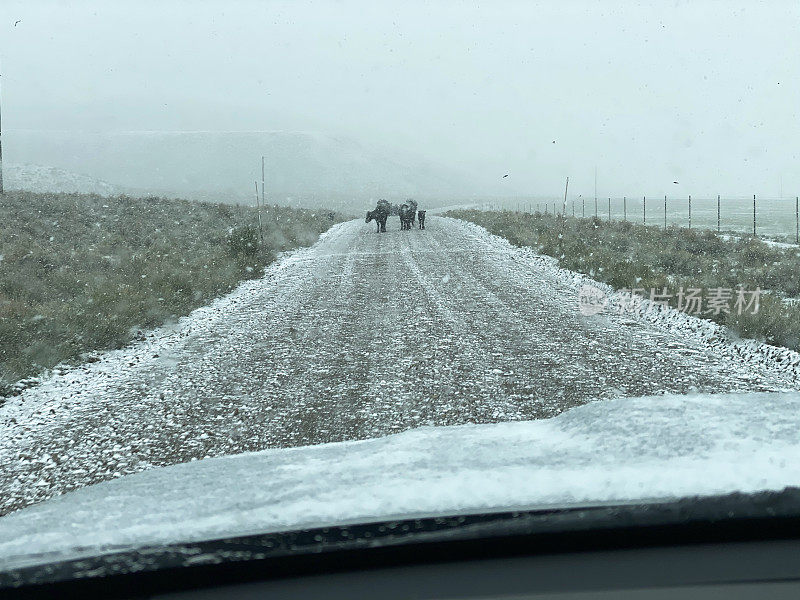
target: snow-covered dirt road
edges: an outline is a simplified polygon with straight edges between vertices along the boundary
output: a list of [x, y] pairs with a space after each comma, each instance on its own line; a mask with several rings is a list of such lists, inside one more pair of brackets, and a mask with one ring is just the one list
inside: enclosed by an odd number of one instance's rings
[[423, 425], [444, 425], [544, 418], [595, 399], [665, 393], [786, 390], [798, 388], [797, 372], [767, 361], [758, 362], [678, 329], [611, 314], [584, 316], [577, 311], [578, 283], [548, 261], [534, 257], [475, 226], [441, 217], [430, 217], [427, 230], [398, 231], [397, 219], [390, 219], [388, 234], [376, 235], [372, 224], [354, 221], [335, 226], [315, 246], [282, 258], [259, 280], [246, 282], [231, 294], [195, 312], [173, 328], [159, 330], [126, 349], [101, 355], [99, 360], [51, 377], [0, 408], [0, 515], [77, 487], [158, 466], [244, 451], [375, 437]]

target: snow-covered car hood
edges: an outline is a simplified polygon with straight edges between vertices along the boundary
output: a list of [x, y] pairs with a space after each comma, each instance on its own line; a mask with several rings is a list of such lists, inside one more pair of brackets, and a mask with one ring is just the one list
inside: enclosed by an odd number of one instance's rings
[[159, 468], [84, 488], [0, 517], [0, 570], [133, 547], [203, 540], [247, 534], [420, 515], [436, 515], [582, 503], [606, 503], [779, 489], [800, 484], [800, 392], [626, 398], [590, 403], [547, 420], [419, 429], [378, 439], [248, 453]]

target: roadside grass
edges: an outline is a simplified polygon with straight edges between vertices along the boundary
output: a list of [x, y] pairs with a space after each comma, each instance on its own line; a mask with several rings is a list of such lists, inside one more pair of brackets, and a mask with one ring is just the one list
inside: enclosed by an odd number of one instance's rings
[[143, 330], [169, 322], [229, 291], [242, 280], [260, 277], [279, 252], [313, 244], [321, 233], [346, 217], [327, 210], [309, 210], [273, 206], [262, 208], [264, 242], [260, 244], [256, 208], [160, 198], [102, 197], [95, 195], [10, 192], [0, 195], [0, 397], [14, 393], [16, 381], [33, 376], [60, 363], [75, 363], [88, 358], [88, 352], [122, 347]]
[[705, 301], [709, 289], [729, 288], [735, 291], [741, 286], [746, 290], [762, 289], [758, 313], [733, 311], [698, 315], [724, 325], [741, 337], [750, 338], [800, 351], [800, 304], [790, 302], [800, 296], [800, 248], [785, 248], [768, 244], [751, 237], [726, 239], [708, 230], [693, 230], [672, 226], [666, 229], [627, 222], [504, 211], [453, 210], [445, 215], [475, 223], [519, 246], [528, 246], [557, 259], [562, 267], [588, 275], [617, 289], [627, 289], [664, 290], [674, 295], [668, 302], [678, 308], [678, 301], [674, 294], [681, 288], [703, 288]]

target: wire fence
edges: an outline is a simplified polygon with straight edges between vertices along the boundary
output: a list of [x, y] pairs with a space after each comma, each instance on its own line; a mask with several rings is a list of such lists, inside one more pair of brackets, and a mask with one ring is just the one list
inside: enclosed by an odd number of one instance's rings
[[756, 195], [749, 197], [669, 197], [632, 197], [578, 198], [529, 201], [486, 203], [477, 206], [484, 210], [516, 210], [520, 212], [550, 214], [564, 214], [581, 218], [595, 217], [605, 220], [623, 220], [646, 225], [663, 227], [676, 226], [775, 238], [800, 244], [800, 198], [761, 198]]

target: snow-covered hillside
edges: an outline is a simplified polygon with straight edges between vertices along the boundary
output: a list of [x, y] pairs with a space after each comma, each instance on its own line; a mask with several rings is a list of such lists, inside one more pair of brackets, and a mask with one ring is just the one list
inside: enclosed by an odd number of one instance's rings
[[34, 164], [12, 164], [4, 163], [3, 168], [4, 187], [8, 190], [21, 190], [37, 192], [92, 193], [105, 196], [119, 195], [127, 191], [123, 187], [86, 175], [69, 171], [61, 168], [45, 166]]

